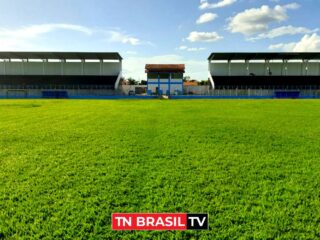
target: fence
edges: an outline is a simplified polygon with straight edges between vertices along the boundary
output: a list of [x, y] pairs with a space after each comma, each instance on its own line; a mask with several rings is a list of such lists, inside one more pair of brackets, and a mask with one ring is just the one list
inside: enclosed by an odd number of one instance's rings
[[[285, 90], [263, 89], [210, 89], [201, 86], [200, 88], [188, 87], [181, 98], [276, 98], [280, 96], [287, 96], [287, 98], [320, 98], [320, 89], [312, 90], [314, 89], [296, 90], [289, 90], [283, 89]], [[179, 96], [175, 96], [172, 98], [179, 98]]]
[[[86, 98], [90, 99], [109, 98], [126, 98], [130, 95], [136, 95], [132, 97], [151, 98], [155, 98], [158, 96], [148, 96], [145, 91], [148, 87], [141, 85], [123, 85], [125, 86], [120, 86], [118, 90], [110, 89], [106, 88], [102, 89], [96, 88], [87, 89], [79, 88], [72, 89], [68, 88], [62, 88], [24, 89], [4, 88], [4, 86], [0, 86], [0, 98], [42, 98], [44, 92], [57, 92], [61, 91], [66, 92], [66, 95], [70, 98]], [[316, 89], [294, 90], [295, 94], [291, 93], [291, 90], [282, 90], [283, 93], [279, 94], [280, 90], [268, 89], [212, 89], [208, 86], [186, 86], [184, 90], [183, 94], [179, 96], [171, 96], [171, 98], [223, 98], [277, 98], [277, 91], [279, 96], [286, 96], [289, 98], [310, 98], [320, 98], [320, 90]]]

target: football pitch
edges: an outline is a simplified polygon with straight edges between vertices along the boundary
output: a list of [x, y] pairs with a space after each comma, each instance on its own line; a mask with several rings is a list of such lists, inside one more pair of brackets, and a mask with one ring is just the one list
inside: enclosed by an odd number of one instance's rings
[[[163, 239], [315, 239], [320, 237], [320, 101], [312, 100], [192, 100], [171, 101], [162, 100], [120, 100], [116, 101], [76, 100], [0, 100], [0, 239]], [[111, 213], [208, 213], [210, 217], [210, 231], [165, 232], [116, 232], [111, 230]]]

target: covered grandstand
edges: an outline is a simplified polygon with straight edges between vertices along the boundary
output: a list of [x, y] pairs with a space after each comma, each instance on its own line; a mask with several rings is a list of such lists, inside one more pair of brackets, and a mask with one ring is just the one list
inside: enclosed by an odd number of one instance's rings
[[208, 57], [209, 65], [209, 73], [212, 86], [216, 89], [271, 89], [292, 90], [296, 89], [300, 90], [307, 89], [320, 89], [320, 53], [270, 53], [213, 53]]
[[[95, 91], [98, 91], [102, 94], [107, 94], [118, 88], [122, 72], [122, 58], [119, 53], [95, 52], [0, 52], [0, 90], [2, 90], [2, 95], [7, 94], [20, 94], [39, 96], [45, 93], [50, 97], [50, 92], [59, 90], [65, 93], [60, 96], [67, 96], [74, 93], [72, 90], [82, 90], [77, 92], [78, 95], [95, 95]], [[55, 96], [53, 93], [51, 96]]]

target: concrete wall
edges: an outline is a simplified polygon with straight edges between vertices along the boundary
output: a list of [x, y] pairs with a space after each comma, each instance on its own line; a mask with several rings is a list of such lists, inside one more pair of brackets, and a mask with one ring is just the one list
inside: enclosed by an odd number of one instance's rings
[[247, 64], [245, 63], [232, 63], [231, 61], [230, 68], [231, 69], [230, 74], [232, 76], [244, 76], [248, 75]]
[[147, 90], [153, 92], [151, 93], [156, 93], [156, 90], [158, 86], [157, 84], [148, 84], [147, 88], [149, 89]]
[[[169, 84], [160, 84], [160, 91], [161, 89], [163, 94], [167, 94], [167, 92], [169, 89], [170, 88], [170, 94], [175, 94], [176, 92], [177, 91], [182, 93], [183, 91], [183, 84], [170, 84], [170, 86], [169, 88]], [[158, 84], [148, 84], [148, 89], [150, 92], [151, 90], [154, 95], [156, 92], [157, 87], [158, 89]], [[181, 80], [180, 81], [181, 83]]]
[[[181, 82], [184, 80], [182, 79], [174, 79], [176, 78], [169, 79], [169, 75], [168, 78], [160, 78], [160, 86], [158, 83], [158, 78], [153, 77], [155, 76], [150, 77], [150, 74], [148, 74], [148, 91], [150, 91], [154, 94], [155, 94], [158, 87], [159, 87], [163, 94], [167, 94], [167, 90], [168, 92], [170, 89], [170, 94], [175, 94], [177, 91], [182, 93], [183, 89], [183, 85]], [[169, 85], [169, 80], [172, 83], [170, 84]]]
[[121, 71], [121, 62], [102, 62], [104, 63], [96, 62], [0, 62], [0, 75], [99, 75], [114, 76], [118, 75]]
[[119, 91], [121, 95], [129, 95], [130, 90], [131, 91], [134, 91], [135, 93], [136, 88], [147, 88], [147, 85], [123, 85], [119, 86]]
[[266, 73], [266, 64], [264, 63], [250, 63], [249, 66], [249, 73], [252, 74], [253, 74], [257, 76], [264, 76]]
[[230, 61], [230, 67], [228, 62], [210, 62], [209, 66], [209, 70], [212, 76], [246, 76], [250, 75], [263, 76], [273, 75], [271, 76], [301, 76], [305, 75], [312, 76], [320, 76], [320, 62], [309, 62], [309, 63], [293, 61], [285, 62], [274, 61], [266, 62], [256, 62], [252, 61], [248, 62], [234, 62]]
[[320, 76], [320, 63], [318, 62], [309, 62], [306, 67], [307, 67], [308, 70], [306, 71], [306, 75], [311, 76]]
[[181, 84], [172, 84], [170, 88], [170, 90], [171, 94], [175, 94], [176, 92], [181, 93], [183, 93], [183, 85]]
[[202, 95], [206, 95], [210, 94], [210, 86], [184, 86], [184, 93], [187, 94]]
[[283, 63], [277, 63], [271, 62], [266, 64], [267, 68], [266, 71], [266, 75], [269, 75], [270, 72], [270, 75], [277, 76], [281, 76], [286, 74], [283, 74], [283, 70], [284, 66]]
[[228, 76], [229, 74], [229, 67], [227, 63], [210, 63], [210, 70], [212, 75], [221, 76]]
[[63, 63], [59, 62], [52, 62], [49, 64], [45, 64], [45, 73], [48, 75], [62, 75], [63, 73]]
[[172, 78], [171, 81], [171, 83], [181, 83], [182, 79], [176, 79]]
[[286, 75], [289, 76], [297, 76], [304, 75], [303, 72], [303, 65], [305, 64], [301, 63], [292, 63], [288, 62], [286, 65]]
[[[105, 89], [101, 90], [88, 90], [76, 89], [72, 90], [58, 89], [53, 90], [56, 91], [67, 91], [68, 93], [69, 98], [90, 98], [108, 96], [121, 95], [119, 91], [115, 90], [109, 90]], [[0, 98], [41, 98], [42, 96], [42, 92], [45, 91], [53, 91], [52, 89], [48, 89], [48, 90], [44, 89], [40, 90], [38, 89], [16, 90], [14, 90], [0, 89]]]
[[[194, 93], [190, 95], [203, 96], [231, 97], [270, 97], [270, 98], [274, 96], [274, 90], [257, 89], [255, 90], [237, 90], [233, 89], [225, 90], [213, 90], [208, 87], [210, 86], [190, 86], [184, 88], [184, 94], [187, 95], [191, 91]], [[122, 86], [117, 90], [68, 90], [58, 89], [54, 91], [67, 91], [69, 98], [101, 98], [111, 96], [123, 96], [127, 95], [130, 90], [134, 91], [136, 87], [147, 87], [139, 85], [140, 86]], [[24, 90], [12, 90], [0, 89], [0, 98], [42, 98], [42, 91], [51, 91], [49, 90], [30, 90], [32, 89]], [[320, 98], [320, 90], [302, 90], [300, 96], [307, 98]]]

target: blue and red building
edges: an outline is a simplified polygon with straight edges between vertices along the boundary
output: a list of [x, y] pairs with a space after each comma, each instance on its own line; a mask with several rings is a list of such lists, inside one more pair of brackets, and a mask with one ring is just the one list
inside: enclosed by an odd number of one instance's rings
[[148, 94], [169, 95], [176, 95], [183, 94], [183, 76], [185, 72], [185, 64], [147, 64], [145, 68], [147, 75], [147, 90]]

